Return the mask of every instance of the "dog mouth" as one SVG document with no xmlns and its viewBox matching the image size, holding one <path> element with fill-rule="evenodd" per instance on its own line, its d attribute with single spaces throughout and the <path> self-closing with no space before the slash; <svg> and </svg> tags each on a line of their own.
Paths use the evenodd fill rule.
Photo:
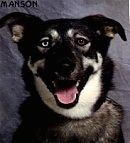
<svg viewBox="0 0 130 143">
<path fill-rule="evenodd" d="M 88 67 L 84 73 L 80 74 L 75 74 L 79 76 L 64 78 L 62 76 L 56 77 L 58 76 L 52 76 L 54 75 L 46 71 L 43 72 L 43 70 L 38 70 L 38 75 L 46 85 L 49 90 L 53 95 L 58 106 L 65 108 L 70 108 L 76 105 L 78 102 L 80 95 L 80 94 L 89 78 L 89 77 L 92 73 L 93 72 L 93 68 L 92 67 Z"/>
<path fill-rule="evenodd" d="M 74 104 L 77 100 L 79 92 L 78 89 L 79 82 L 78 81 L 68 80 L 60 80 L 58 81 L 53 81 L 52 83 L 55 89 L 54 96 L 57 102 L 61 105 L 61 104 L 64 105 L 69 105 Z"/>
</svg>

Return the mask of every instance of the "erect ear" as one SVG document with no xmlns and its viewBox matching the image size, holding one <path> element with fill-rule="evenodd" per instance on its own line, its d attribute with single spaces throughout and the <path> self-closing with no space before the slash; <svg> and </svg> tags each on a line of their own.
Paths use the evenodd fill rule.
<svg viewBox="0 0 130 143">
<path fill-rule="evenodd" d="M 122 39 L 122 40 L 126 41 L 127 40 L 124 29 L 120 23 L 112 19 L 106 17 L 102 15 L 91 15 L 93 16 L 89 16 L 82 19 L 84 23 L 88 25 L 86 26 L 88 26 L 96 32 L 101 35 L 107 36 L 108 37 L 112 39 L 113 37 L 114 39 L 115 34 L 117 34 L 118 33 Z"/>
<path fill-rule="evenodd" d="M 28 34 L 28 32 L 31 32 L 33 31 L 34 34 L 37 30 L 38 32 L 38 27 L 44 22 L 41 19 L 32 15 L 27 14 L 18 12 L 13 12 L 15 13 L 11 13 L 7 15 L 0 19 L 0 28 L 6 25 L 8 26 L 12 35 L 12 38 L 14 42 L 18 43 L 23 39 L 25 38 L 26 34 Z M 30 33 L 31 36 L 32 33 Z"/>
</svg>

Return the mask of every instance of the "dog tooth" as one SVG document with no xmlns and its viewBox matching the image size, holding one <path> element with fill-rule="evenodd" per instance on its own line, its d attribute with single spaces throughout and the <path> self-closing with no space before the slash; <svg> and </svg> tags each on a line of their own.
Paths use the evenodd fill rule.
<svg viewBox="0 0 130 143">
<path fill-rule="evenodd" d="M 52 83 L 54 86 L 55 88 L 56 86 L 54 81 L 53 80 Z"/>
<path fill-rule="evenodd" d="M 79 86 L 79 82 L 77 82 L 76 85 L 77 88 Z"/>
</svg>

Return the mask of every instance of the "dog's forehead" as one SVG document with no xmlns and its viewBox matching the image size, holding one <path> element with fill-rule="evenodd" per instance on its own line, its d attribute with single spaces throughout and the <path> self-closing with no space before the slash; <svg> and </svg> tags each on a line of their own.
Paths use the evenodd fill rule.
<svg viewBox="0 0 130 143">
<path fill-rule="evenodd" d="M 90 33 L 89 31 L 91 30 L 82 22 L 80 21 L 82 20 L 78 20 L 62 19 L 58 19 L 60 20 L 55 20 L 47 21 L 46 24 L 47 25 L 46 30 L 46 34 L 50 34 L 52 37 L 56 38 L 64 34 L 65 35 L 68 37 L 72 37 L 77 33 L 82 35 Z"/>
</svg>

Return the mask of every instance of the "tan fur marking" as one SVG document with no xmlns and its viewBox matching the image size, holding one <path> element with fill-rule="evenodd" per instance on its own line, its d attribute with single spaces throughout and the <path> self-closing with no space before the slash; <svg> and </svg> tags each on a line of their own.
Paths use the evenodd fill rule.
<svg viewBox="0 0 130 143">
<path fill-rule="evenodd" d="M 18 42 L 23 38 L 24 27 L 20 25 L 14 25 L 12 28 L 12 34 L 13 36 L 12 37 L 13 41 L 17 43 Z"/>
</svg>

